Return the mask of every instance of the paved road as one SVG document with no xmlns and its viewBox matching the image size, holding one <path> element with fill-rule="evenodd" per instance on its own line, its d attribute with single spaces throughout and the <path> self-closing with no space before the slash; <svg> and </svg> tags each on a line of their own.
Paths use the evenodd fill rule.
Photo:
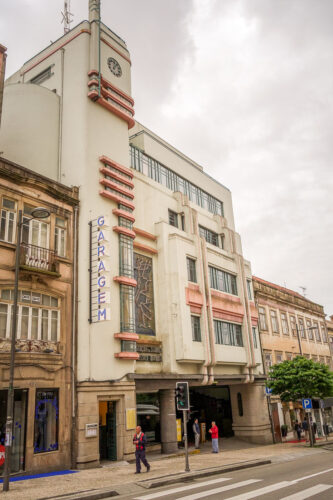
<svg viewBox="0 0 333 500">
<path fill-rule="evenodd" d="M 305 457 L 301 459 L 264 466 L 226 474 L 216 475 L 187 483 L 180 483 L 157 489 L 148 490 L 138 486 L 136 494 L 122 496 L 118 499 L 147 500 L 163 499 L 170 500 L 198 500 L 202 499 L 217 500 L 247 500 L 251 499 L 288 500 L 301 500 L 309 498 L 324 500 L 333 500 L 333 453 L 328 451 L 317 455 Z"/>
</svg>

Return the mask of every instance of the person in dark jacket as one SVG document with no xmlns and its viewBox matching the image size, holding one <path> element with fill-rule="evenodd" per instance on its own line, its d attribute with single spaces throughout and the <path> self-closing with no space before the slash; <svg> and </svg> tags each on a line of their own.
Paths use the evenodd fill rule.
<svg viewBox="0 0 333 500">
<path fill-rule="evenodd" d="M 197 417 L 194 421 L 193 426 L 193 430 L 195 441 L 195 448 L 198 449 L 199 449 L 200 437 L 200 429 L 198 420 Z"/>
<path fill-rule="evenodd" d="M 295 432 L 296 430 L 297 437 L 300 442 L 301 439 L 301 426 L 298 422 L 298 420 L 296 420 L 294 427 Z"/>
<path fill-rule="evenodd" d="M 302 428 L 304 432 L 306 440 L 307 443 L 309 440 L 309 428 L 307 419 L 304 416 L 304 419 L 302 423 Z"/>
<path fill-rule="evenodd" d="M 135 474 L 137 474 L 141 472 L 141 460 L 147 469 L 147 472 L 151 471 L 150 470 L 150 466 L 146 459 L 145 454 L 146 443 L 147 443 L 146 437 L 142 431 L 140 426 L 136 426 L 136 433 L 133 438 L 133 442 L 136 446 L 135 457 L 136 455 L 136 470 Z"/>
</svg>

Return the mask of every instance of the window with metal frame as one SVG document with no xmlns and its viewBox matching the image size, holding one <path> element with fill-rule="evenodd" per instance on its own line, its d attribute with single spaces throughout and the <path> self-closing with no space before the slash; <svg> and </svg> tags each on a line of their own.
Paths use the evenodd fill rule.
<svg viewBox="0 0 333 500">
<path fill-rule="evenodd" d="M 169 209 L 168 212 L 169 224 L 177 228 L 178 228 L 178 214 L 175 212 Z"/>
<path fill-rule="evenodd" d="M 5 197 L 3 197 L 2 200 L 1 214 L 0 227 L 0 240 L 10 243 L 14 243 L 15 239 L 16 219 L 16 203 L 15 201 Z"/>
<path fill-rule="evenodd" d="M 52 296 L 28 290 L 26 291 L 19 290 L 18 296 L 17 339 L 52 341 L 56 342 L 60 340 L 60 314 L 59 299 Z M 14 293 L 12 289 L 2 289 L 0 301 L 0 338 L 11 338 L 12 314 Z"/>
<path fill-rule="evenodd" d="M 283 353 L 281 352 L 276 352 L 275 355 L 275 359 L 277 364 L 279 364 L 283 362 Z"/>
<path fill-rule="evenodd" d="M 301 338 L 306 338 L 306 335 L 304 326 L 304 322 L 302 318 L 298 318 L 298 325 Z"/>
<path fill-rule="evenodd" d="M 120 322 L 121 332 L 126 332 L 135 333 L 135 300 L 134 289 L 132 286 L 124 285 L 120 285 Z"/>
<path fill-rule="evenodd" d="M 120 276 L 124 276 L 134 278 L 134 272 L 133 251 L 133 239 L 130 237 L 119 233 L 119 272 Z"/>
<path fill-rule="evenodd" d="M 265 364 L 266 370 L 269 371 L 270 367 L 274 366 L 273 365 L 272 357 L 272 353 L 268 352 L 265 352 L 264 354 Z"/>
<path fill-rule="evenodd" d="M 40 85 L 41 84 L 45 81 L 49 79 L 54 74 L 51 72 L 52 66 L 50 66 L 44 70 L 31 79 L 29 83 Z"/>
<path fill-rule="evenodd" d="M 197 342 L 201 342 L 201 332 L 200 317 L 191 315 L 192 336 L 192 340 Z"/>
<path fill-rule="evenodd" d="M 209 229 L 199 225 L 199 232 L 200 236 L 204 238 L 207 242 L 215 246 L 219 247 L 219 238 L 218 234 L 214 232 Z"/>
<path fill-rule="evenodd" d="M 229 293 L 234 295 L 238 295 L 237 288 L 237 280 L 236 276 L 225 271 L 223 271 L 212 266 L 209 266 L 210 284 L 211 288 L 224 292 Z"/>
<path fill-rule="evenodd" d="M 243 347 L 242 330 L 241 325 L 222 321 L 218 320 L 214 320 L 215 340 L 216 344 L 220 344 L 234 346 L 238 346 Z"/>
<path fill-rule="evenodd" d="M 136 147 L 130 144 L 131 167 L 165 186 L 175 192 L 179 191 L 188 196 L 189 200 L 214 214 L 224 215 L 223 206 L 223 202 L 210 195 L 201 189 L 158 162 L 141 151 Z"/>
<path fill-rule="evenodd" d="M 187 263 L 188 281 L 190 281 L 196 283 L 197 283 L 196 268 L 196 260 L 189 257 L 187 257 Z"/>
<path fill-rule="evenodd" d="M 260 330 L 262 331 L 266 331 L 268 330 L 266 316 L 266 312 L 264 307 L 260 306 L 258 308 L 259 316 L 259 320 Z"/>
</svg>

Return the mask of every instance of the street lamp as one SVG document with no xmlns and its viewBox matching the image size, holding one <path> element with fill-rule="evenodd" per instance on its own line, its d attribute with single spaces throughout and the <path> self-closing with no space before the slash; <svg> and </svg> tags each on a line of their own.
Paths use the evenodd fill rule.
<svg viewBox="0 0 333 500">
<path fill-rule="evenodd" d="M 3 483 L 3 491 L 9 491 L 9 482 L 11 467 L 12 436 L 13 430 L 14 408 L 14 375 L 15 353 L 15 347 L 17 327 L 17 312 L 18 290 L 20 255 L 21 237 L 23 222 L 23 214 L 21 209 L 18 213 L 17 232 L 17 236 L 15 262 L 15 272 L 14 291 L 13 306 L 11 330 L 11 340 L 10 363 L 9 383 L 7 401 L 7 412 L 5 434 L 5 457 Z M 50 211 L 43 207 L 37 207 L 31 211 L 31 217 L 28 221 L 38 218 L 39 219 L 43 219 L 50 216 Z"/>
</svg>

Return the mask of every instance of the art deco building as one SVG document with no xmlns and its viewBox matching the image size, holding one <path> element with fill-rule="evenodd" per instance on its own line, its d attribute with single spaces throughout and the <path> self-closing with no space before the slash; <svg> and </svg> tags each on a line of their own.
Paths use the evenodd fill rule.
<svg viewBox="0 0 333 500">
<path fill-rule="evenodd" d="M 330 366 L 332 360 L 328 342 L 327 329 L 325 323 L 325 314 L 322 306 L 313 302 L 296 292 L 269 282 L 257 277 L 252 277 L 256 303 L 258 309 L 260 338 L 265 366 L 266 374 L 273 364 L 280 363 L 285 360 L 290 360 L 299 355 Z M 273 417 L 277 439 L 281 439 L 280 426 L 284 423 L 291 426 L 295 419 L 302 420 L 303 412 L 300 404 L 282 404 L 278 398 L 272 398 Z M 314 410 L 314 417 L 317 421 L 318 433 L 322 432 L 321 428 L 322 420 L 319 408 Z"/>
<path fill-rule="evenodd" d="M 235 435 L 254 442 L 271 442 L 271 436 L 267 408 L 264 399 L 264 378 L 260 347 L 257 334 L 257 314 L 253 298 L 250 263 L 243 258 L 240 237 L 235 230 L 230 190 L 209 176 L 202 167 L 133 119 L 134 103 L 131 93 L 131 60 L 125 42 L 99 20 L 99 1 L 89 1 L 89 18 L 25 63 L 21 69 L 7 80 L 0 146 L 6 157 L 16 161 L 24 159 L 29 167 L 69 186 L 80 185 L 79 249 L 78 257 L 77 396 L 77 462 L 80 467 L 95 465 L 103 458 L 120 459 L 131 457 L 133 453 L 132 436 L 136 421 L 141 424 L 152 444 L 167 452 L 177 449 L 175 397 L 174 392 L 176 380 L 188 381 L 191 388 L 191 414 L 208 424 L 212 418 L 218 422 L 224 435 Z"/>
</svg>

